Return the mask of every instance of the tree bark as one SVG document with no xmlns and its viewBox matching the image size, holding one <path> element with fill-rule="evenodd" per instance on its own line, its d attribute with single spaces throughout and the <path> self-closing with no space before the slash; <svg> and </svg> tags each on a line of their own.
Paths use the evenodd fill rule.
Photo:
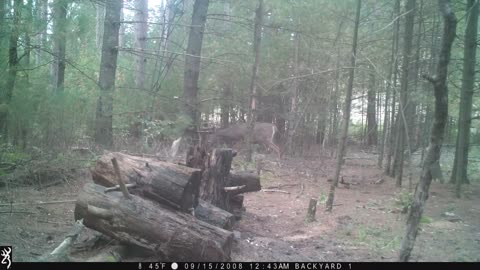
<svg viewBox="0 0 480 270">
<path fill-rule="evenodd" d="M 229 78 L 224 78 L 223 80 L 223 84 L 222 95 L 223 99 L 221 103 L 221 128 L 226 128 L 229 126 L 229 122 L 231 106 L 230 105 L 231 101 L 230 101 L 232 94 L 232 80 Z"/>
<path fill-rule="evenodd" d="M 403 172 L 404 154 L 407 132 L 407 127 L 402 119 L 402 117 L 408 109 L 409 104 L 408 91 L 410 59 L 412 48 L 414 27 L 415 11 L 416 0 L 408 0 L 405 7 L 407 14 L 405 17 L 406 23 L 405 23 L 404 46 L 403 50 L 402 69 L 399 110 L 397 118 L 398 126 L 398 142 L 395 160 L 396 166 L 395 178 L 396 176 L 396 186 L 399 187 L 402 185 Z"/>
<path fill-rule="evenodd" d="M 361 0 L 357 0 L 356 14 L 353 40 L 352 49 L 351 64 L 349 70 L 349 78 L 347 87 L 346 91 L 344 112 L 343 117 L 343 124 L 341 132 L 341 135 L 338 147 L 336 167 L 335 173 L 334 180 L 331 185 L 328 197 L 326 204 L 326 211 L 332 211 L 334 198 L 335 188 L 338 184 L 341 169 L 346 148 L 346 144 L 350 119 L 352 98 L 353 86 L 355 71 L 356 60 L 357 50 L 358 32 L 360 20 Z"/>
<path fill-rule="evenodd" d="M 111 162 L 112 158 L 116 159 L 119 165 L 121 178 L 128 184 L 136 184 L 136 186 L 130 190 L 132 194 L 136 194 L 171 207 L 175 209 L 179 209 L 185 212 L 189 212 L 198 205 L 199 190 L 201 178 L 201 172 L 195 169 L 160 161 L 150 158 L 138 157 L 126 155 L 118 152 L 114 152 L 103 155 L 97 162 L 95 168 L 92 172 L 92 176 L 94 183 L 108 187 L 116 186 L 118 182 Z"/>
<path fill-rule="evenodd" d="M 202 45 L 206 20 L 209 3 L 209 0 L 195 0 L 193 11 L 192 18 L 185 57 L 184 83 L 183 102 L 184 102 L 183 107 L 185 115 L 190 118 L 191 124 L 185 131 L 186 140 L 188 144 L 192 145 L 196 144 L 191 140 L 195 141 L 198 140 L 196 133 L 199 124 L 198 105 L 197 94 L 198 96 L 198 82 L 200 70 L 200 65 Z"/>
<path fill-rule="evenodd" d="M 36 55 L 36 65 L 40 65 L 41 61 L 45 58 L 44 56 L 45 54 L 43 50 L 47 48 L 47 38 L 48 16 L 48 0 L 37 0 L 36 3 L 36 8 L 38 12 L 38 19 L 40 23 L 39 32 L 40 30 L 39 41 L 40 49 L 37 50 Z"/>
<path fill-rule="evenodd" d="M 307 214 L 305 220 L 308 223 L 314 222 L 316 220 L 315 217 L 316 212 L 317 200 L 312 198 L 311 198 L 309 202 L 309 205 L 307 210 Z"/>
<path fill-rule="evenodd" d="M 144 89 L 146 81 L 146 75 L 147 59 L 145 53 L 147 47 L 148 19 L 148 0 L 138 0 L 134 1 L 135 7 L 135 12 L 134 19 L 137 23 L 134 24 L 135 32 L 135 38 L 136 60 L 136 69 L 135 84 L 137 89 Z"/>
<path fill-rule="evenodd" d="M 405 236 L 403 240 L 399 256 L 399 260 L 404 262 L 409 260 L 415 241 L 418 231 L 418 227 L 428 195 L 429 189 L 432 179 L 432 169 L 434 164 L 439 162 L 440 158 L 440 152 L 444 137 L 446 123 L 448 119 L 448 90 L 447 85 L 448 65 L 450 60 L 452 44 L 455 38 L 457 20 L 453 11 L 449 0 L 439 0 L 440 11 L 444 19 L 444 24 L 441 48 L 435 77 L 424 76 L 433 84 L 435 100 L 435 110 L 434 123 L 432 127 L 430 142 L 423 165 L 419 183 L 417 184 L 414 195 L 414 200 L 410 209 Z"/>
<path fill-rule="evenodd" d="M 391 52 L 390 63 L 388 71 L 388 75 L 386 84 L 386 88 L 384 110 L 384 116 L 382 132 L 382 139 L 380 143 L 378 160 L 377 161 L 377 166 L 382 169 L 385 151 L 385 147 L 392 133 L 388 132 L 391 124 L 389 116 L 390 114 L 389 108 L 390 96 L 391 91 L 392 93 L 393 84 L 392 79 L 394 68 L 396 61 L 397 34 L 396 28 L 396 24 L 398 24 L 398 21 L 395 21 L 393 28 L 394 29 L 392 39 Z M 394 10 L 392 13 L 392 20 L 396 18 L 397 16 L 399 5 L 399 1 L 397 0 L 395 4 Z"/>
<path fill-rule="evenodd" d="M 376 118 L 376 100 L 375 77 L 375 70 L 373 66 L 369 66 L 371 70 L 369 76 L 369 85 L 367 93 L 367 146 L 377 145 L 378 135 L 378 128 Z"/>
<path fill-rule="evenodd" d="M 12 20 L 10 36 L 9 40 L 8 61 L 8 71 L 6 85 L 6 93 L 4 99 L 7 104 L 9 104 L 13 96 L 13 94 L 17 77 L 18 54 L 19 27 L 21 17 L 22 1 L 14 1 L 13 10 L 13 16 Z"/>
<path fill-rule="evenodd" d="M 397 121 L 395 121 L 396 99 L 396 91 L 398 71 L 398 57 L 399 39 L 400 25 L 400 21 L 397 19 L 394 24 L 394 28 L 393 37 L 394 41 L 393 56 L 392 69 L 393 67 L 393 81 L 391 82 L 392 86 L 392 97 L 390 117 L 390 131 L 388 140 L 389 144 L 386 163 L 384 173 L 389 176 L 394 176 L 394 169 L 392 165 L 392 157 L 395 152 L 395 145 L 397 134 L 395 131 L 396 129 Z M 400 15 L 400 0 L 396 0 L 394 8 L 395 19 Z"/>
<path fill-rule="evenodd" d="M 298 31 L 295 35 L 294 59 L 293 60 L 293 74 L 291 95 L 291 99 L 290 114 L 288 124 L 289 124 L 288 129 L 288 133 L 286 145 L 287 151 L 290 154 L 294 154 L 294 140 L 296 125 L 296 123 L 300 120 L 297 114 L 298 100 L 299 93 L 298 90 L 298 79 L 297 81 L 298 70 L 299 47 L 300 37 Z"/>
<path fill-rule="evenodd" d="M 64 90 L 65 68 L 66 37 L 67 26 L 67 22 L 66 15 L 67 17 L 68 0 L 55 0 L 53 7 L 53 14 L 54 18 L 53 23 L 53 50 L 54 60 L 52 64 L 52 85 L 55 92 L 61 92 Z"/>
<path fill-rule="evenodd" d="M 228 186 L 230 170 L 233 157 L 233 151 L 230 149 L 214 149 L 209 160 L 209 166 L 203 173 L 200 189 L 200 198 L 213 205 L 227 211 L 231 211 L 230 202 L 230 194 L 223 188 Z"/>
<path fill-rule="evenodd" d="M 79 195 L 75 210 L 75 220 L 84 219 L 84 225 L 98 231 L 122 242 L 141 247 L 152 252 L 161 260 L 182 261 L 229 261 L 233 239 L 233 233 L 198 220 L 191 215 L 179 212 L 174 212 L 160 204 L 149 201 L 137 196 L 126 199 L 121 192 L 113 192 L 105 193 L 105 187 L 93 184 L 87 184 Z"/>
<path fill-rule="evenodd" d="M 226 230 L 231 230 L 234 224 L 235 220 L 235 216 L 231 213 L 217 207 L 207 202 L 200 200 L 198 206 L 195 208 L 194 215 L 197 219 Z"/>
<path fill-rule="evenodd" d="M 2 98 L 4 105 L 0 117 L 0 128 L 6 139 L 8 136 L 8 123 L 9 111 L 8 107 L 12 99 L 14 90 L 16 85 L 17 75 L 17 67 L 19 63 L 18 54 L 19 27 L 21 15 L 22 1 L 14 1 L 12 17 L 12 21 L 10 34 L 8 48 L 8 64 L 7 77 L 6 81 L 5 88 Z"/>
<path fill-rule="evenodd" d="M 242 172 L 230 173 L 228 181 L 226 186 L 243 187 L 236 190 L 230 191 L 230 196 L 234 196 L 241 193 L 260 191 L 261 187 L 260 177 L 256 174 L 252 172 L 244 171 Z"/>
<path fill-rule="evenodd" d="M 123 23 L 121 23 L 119 31 L 119 47 L 121 48 L 125 46 L 125 24 Z M 124 10 L 122 7 L 120 17 L 120 21 L 124 21 Z"/>
<path fill-rule="evenodd" d="M 106 2 L 105 10 L 106 9 L 102 47 L 102 52 L 100 68 L 99 80 L 98 84 L 100 88 L 100 93 L 97 104 L 95 126 L 95 143 L 109 149 L 113 148 L 113 132 L 112 125 L 113 103 L 113 94 L 115 87 L 115 80 L 117 63 L 120 13 L 122 8 L 123 0 L 112 0 Z"/>
<path fill-rule="evenodd" d="M 253 136 L 254 128 L 256 120 L 257 86 L 258 76 L 258 72 L 260 64 L 260 54 L 261 36 L 263 20 L 263 0 L 259 0 L 255 18 L 254 35 L 253 49 L 255 57 L 254 63 L 252 69 L 252 76 L 250 86 L 250 103 L 248 115 L 248 129 L 246 139 L 247 150 L 246 159 L 247 163 L 252 161 L 253 145 Z"/>
<path fill-rule="evenodd" d="M 96 7 L 96 45 L 98 49 L 102 48 L 103 37 L 104 33 L 105 13 L 105 2 L 99 1 L 98 0 Z"/>
<path fill-rule="evenodd" d="M 472 104 L 474 90 L 476 65 L 477 33 L 479 10 L 479 5 L 478 1 L 472 0 L 467 0 L 467 26 L 465 31 L 464 44 L 463 70 L 462 81 L 462 88 L 460 100 L 457 141 L 455 159 L 456 174 L 454 180 L 456 180 L 456 197 L 460 199 L 461 193 L 461 184 L 467 182 L 468 154 L 469 150 Z"/>
</svg>

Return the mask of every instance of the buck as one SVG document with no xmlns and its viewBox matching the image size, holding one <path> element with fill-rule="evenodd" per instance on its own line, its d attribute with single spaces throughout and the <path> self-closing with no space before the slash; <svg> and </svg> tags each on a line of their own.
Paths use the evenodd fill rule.
<svg viewBox="0 0 480 270">
<path fill-rule="evenodd" d="M 277 153 L 279 160 L 282 156 L 282 152 L 279 146 L 279 133 L 278 129 L 274 124 L 270 123 L 261 123 L 257 122 L 254 127 L 252 143 L 255 144 L 261 144 L 271 149 Z M 246 123 L 233 125 L 227 128 L 219 130 L 209 136 L 209 145 L 212 146 L 218 145 L 223 143 L 231 146 L 236 143 L 240 141 L 245 141 L 248 131 L 248 127 Z"/>
</svg>

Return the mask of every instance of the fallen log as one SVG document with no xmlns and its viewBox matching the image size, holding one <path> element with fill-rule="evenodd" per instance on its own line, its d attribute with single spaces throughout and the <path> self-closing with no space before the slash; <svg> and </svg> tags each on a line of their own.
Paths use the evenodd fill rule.
<svg viewBox="0 0 480 270">
<path fill-rule="evenodd" d="M 244 211 L 245 211 L 245 207 L 243 205 L 244 200 L 244 196 L 242 195 L 237 195 L 230 198 L 231 213 L 233 214 L 236 220 L 240 220 Z"/>
<path fill-rule="evenodd" d="M 230 173 L 228 182 L 228 186 L 244 186 L 244 187 L 237 190 L 231 192 L 231 195 L 235 195 L 243 193 L 250 192 L 260 191 L 261 189 L 260 177 L 256 174 L 252 172 L 246 171 L 241 171 L 243 172 Z"/>
<path fill-rule="evenodd" d="M 135 183 L 135 187 L 128 190 L 133 194 L 138 195 L 185 212 L 189 212 L 197 206 L 198 202 L 201 174 L 200 170 L 190 168 L 170 163 L 159 161 L 152 158 L 132 156 L 117 152 L 112 152 L 102 156 L 97 162 L 95 168 L 92 172 L 92 176 L 94 183 L 107 187 L 116 187 L 118 183 L 116 173 L 111 160 L 115 159 L 118 164 L 120 177 L 128 187 Z"/>
<path fill-rule="evenodd" d="M 121 193 L 116 191 L 105 193 L 105 188 L 95 184 L 86 184 L 83 190 L 79 195 L 75 209 L 75 219 L 84 219 L 84 225 L 118 240 L 123 243 L 130 244 L 146 249 L 157 255 L 159 260 L 190 261 L 229 261 L 233 239 L 233 233 L 201 221 L 190 215 L 179 212 L 175 212 L 159 204 L 134 195 L 127 199 Z"/>
<path fill-rule="evenodd" d="M 195 209 L 194 214 L 196 218 L 200 220 L 221 228 L 228 230 L 231 230 L 233 226 L 235 218 L 234 215 L 207 202 L 200 200 L 198 205 Z"/>
</svg>

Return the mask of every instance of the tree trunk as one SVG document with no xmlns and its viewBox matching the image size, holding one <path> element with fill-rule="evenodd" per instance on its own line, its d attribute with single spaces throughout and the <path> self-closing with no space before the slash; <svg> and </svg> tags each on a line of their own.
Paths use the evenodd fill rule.
<svg viewBox="0 0 480 270">
<path fill-rule="evenodd" d="M 67 21 L 66 19 L 67 13 L 68 4 L 69 0 L 55 0 L 53 7 L 53 14 L 54 18 L 53 23 L 53 50 L 54 60 L 52 64 L 52 86 L 55 92 L 61 92 L 64 90 L 65 68 L 65 61 Z"/>
<path fill-rule="evenodd" d="M 350 119 L 352 98 L 353 84 L 354 80 L 356 60 L 357 50 L 358 32 L 360 20 L 361 0 L 357 0 L 356 14 L 353 40 L 352 49 L 351 64 L 349 70 L 349 78 L 347 87 L 346 91 L 344 113 L 343 118 L 343 124 L 341 132 L 341 135 L 338 147 L 336 167 L 335 173 L 334 180 L 331 185 L 327 201 L 326 206 L 327 211 L 332 211 L 333 205 L 335 188 L 338 184 L 339 178 L 344 156 L 346 149 L 346 144 L 347 138 Z"/>
<path fill-rule="evenodd" d="M 36 7 L 39 13 L 40 28 L 39 31 L 40 31 L 39 40 L 40 49 L 36 51 L 36 65 L 40 65 L 41 61 L 44 60 L 44 56 L 45 54 L 43 50 L 47 48 L 47 38 L 48 16 L 48 0 L 37 0 L 36 3 L 37 7 Z"/>
<path fill-rule="evenodd" d="M 389 118 L 390 113 L 389 108 L 390 96 L 393 86 L 392 78 L 393 74 L 394 66 L 396 62 L 396 51 L 397 36 L 396 25 L 398 22 L 396 21 L 393 27 L 394 29 L 392 39 L 391 55 L 390 59 L 390 63 L 388 71 L 388 75 L 386 85 L 385 101 L 384 108 L 384 116 L 382 132 L 382 139 L 380 143 L 379 154 L 377 162 L 377 166 L 382 169 L 385 150 L 385 146 L 387 145 L 389 137 L 392 135 L 388 132 L 390 123 Z M 396 1 L 393 13 L 392 14 L 392 20 L 396 18 L 399 6 L 399 1 Z"/>
<path fill-rule="evenodd" d="M 93 184 L 87 184 L 79 195 L 75 209 L 75 220 L 84 219 L 85 226 L 103 233 L 124 243 L 132 244 L 150 251 L 160 260 L 179 261 L 229 261 L 233 240 L 233 233 L 198 220 L 191 215 L 179 212 L 174 212 L 160 204 L 149 201 L 137 196 L 132 196 L 128 200 L 119 192 L 111 192 L 105 193 L 105 187 Z"/>
<path fill-rule="evenodd" d="M 405 8 L 407 13 L 405 19 L 406 20 L 405 27 L 404 43 L 402 65 L 402 73 L 401 82 L 399 110 L 397 118 L 398 126 L 398 142 L 395 160 L 396 166 L 396 171 L 395 175 L 396 179 L 396 186 L 399 187 L 402 185 L 404 156 L 404 152 L 408 127 L 405 124 L 401 117 L 403 116 L 408 109 L 408 91 L 410 60 L 410 56 L 412 49 L 414 26 L 415 10 L 416 0 L 408 0 Z"/>
<path fill-rule="evenodd" d="M 258 7 L 256 11 L 254 31 L 254 44 L 253 48 L 255 57 L 254 63 L 252 69 L 252 76 L 250 86 L 250 101 L 248 123 L 248 129 L 246 139 L 247 150 L 246 159 L 247 163 L 252 161 L 253 144 L 253 133 L 256 120 L 257 86 L 259 66 L 260 66 L 260 54 L 261 36 L 263 21 L 263 0 L 259 0 Z"/>
<path fill-rule="evenodd" d="M 367 146 L 377 145 L 378 135 L 378 128 L 376 118 L 376 100 L 375 77 L 375 70 L 373 66 L 370 66 L 371 71 L 369 75 L 369 85 L 367 95 L 367 102 L 368 100 L 367 107 Z"/>
<path fill-rule="evenodd" d="M 6 17 L 7 15 L 6 13 L 7 9 L 6 4 L 7 0 L 0 0 L 0 48 L 7 48 L 8 46 L 7 29 L 6 25 L 7 25 Z M 6 119 L 4 119 L 6 116 L 5 112 L 0 112 L 0 134 L 2 134 L 4 130 L 3 127 L 4 123 Z M 2 74 L 6 74 L 8 69 L 4 66 L 3 62 L 0 66 L 0 73 Z M 0 89 L 4 89 L 5 85 L 4 84 L 4 80 L 0 81 Z M 4 96 L 3 95 L 3 91 L 0 91 L 0 96 L 3 100 Z M 4 102 L 2 101 L 0 104 Z"/>
<path fill-rule="evenodd" d="M 461 184 L 466 182 L 467 178 L 468 156 L 470 136 L 471 119 L 472 113 L 472 104 L 475 80 L 475 73 L 477 41 L 477 33 L 479 10 L 479 5 L 478 1 L 472 0 L 467 0 L 467 26 L 465 31 L 464 48 L 462 84 L 462 88 L 460 100 L 460 105 L 458 125 L 458 141 L 456 151 L 456 156 L 457 162 L 455 163 L 456 169 L 456 197 L 460 199 L 461 191 Z"/>
<path fill-rule="evenodd" d="M 120 24 L 119 35 L 119 47 L 121 48 L 125 46 L 125 24 L 123 23 Z M 120 17 L 120 21 L 124 22 L 124 10 L 122 7 Z"/>
<path fill-rule="evenodd" d="M 230 113 L 231 107 L 230 105 L 231 101 L 230 101 L 232 94 L 232 80 L 229 78 L 224 78 L 222 96 L 223 96 L 223 100 L 221 102 L 221 128 L 227 128 L 229 124 Z"/>
<path fill-rule="evenodd" d="M 32 51 L 31 37 L 33 30 L 33 0 L 27 0 L 26 9 L 27 14 L 25 17 L 25 27 L 24 25 L 25 31 L 24 35 L 25 39 L 24 54 L 25 54 L 24 59 L 25 57 L 25 66 L 26 68 L 30 68 L 31 60 L 31 49 Z M 25 74 L 27 83 L 29 83 L 29 74 L 27 73 Z"/>
<path fill-rule="evenodd" d="M 339 48 L 337 48 L 337 59 L 335 69 L 335 88 L 333 92 L 331 101 L 330 110 L 329 110 L 333 115 L 330 117 L 331 121 L 331 126 L 330 131 L 328 136 L 329 138 L 328 143 L 330 147 L 334 145 L 337 144 L 338 119 L 338 103 L 339 91 L 340 65 L 340 59 L 341 57 Z M 332 152 L 334 148 L 332 147 Z M 342 22 L 343 24 L 343 19 Z"/>
<path fill-rule="evenodd" d="M 5 41 L 6 41 L 5 37 L 6 31 L 5 27 L 6 23 L 5 17 L 6 19 L 6 9 L 7 11 L 6 4 L 7 0 L 0 0 L 0 44 L 1 48 L 5 48 L 6 46 Z"/>
<path fill-rule="evenodd" d="M 394 143 L 396 142 L 396 137 L 397 133 L 395 131 L 397 122 L 395 120 L 396 98 L 396 91 L 398 71 L 398 55 L 399 41 L 400 23 L 397 19 L 394 24 L 393 39 L 394 45 L 391 45 L 394 47 L 392 52 L 393 56 L 392 66 L 393 70 L 393 81 L 391 82 L 392 88 L 392 98 L 390 116 L 390 129 L 389 136 L 388 140 L 389 144 L 386 163 L 384 173 L 389 176 L 394 176 L 394 168 L 392 168 L 392 157 L 395 151 Z M 394 8 L 394 17 L 397 18 L 400 14 L 400 0 L 396 0 Z"/>
<path fill-rule="evenodd" d="M 293 67 L 294 68 L 293 73 L 292 85 L 291 96 L 291 102 L 289 119 L 288 124 L 289 124 L 288 128 L 288 132 L 286 146 L 287 152 L 290 154 L 294 154 L 294 148 L 293 144 L 294 140 L 296 123 L 300 120 L 297 114 L 298 100 L 299 93 L 298 92 L 298 82 L 297 78 L 298 72 L 298 63 L 299 45 L 300 39 L 298 31 L 294 36 L 295 40 Z"/>
<path fill-rule="evenodd" d="M 102 48 L 102 45 L 104 32 L 105 16 L 106 16 L 105 11 L 105 2 L 99 1 L 98 0 L 96 7 L 96 45 L 98 49 Z"/>
<path fill-rule="evenodd" d="M 8 62 L 8 72 L 6 84 L 6 91 L 5 100 L 8 105 L 13 97 L 13 94 L 17 77 L 17 67 L 19 59 L 18 58 L 18 47 L 19 31 L 19 27 L 21 15 L 21 10 L 22 6 L 21 1 L 14 1 L 13 12 L 13 19 L 9 41 Z"/>
<path fill-rule="evenodd" d="M 443 142 L 446 123 L 448 119 L 448 90 L 447 85 L 448 65 L 450 60 L 452 44 L 455 38 L 457 20 L 453 11 L 449 0 L 439 0 L 440 10 L 444 19 L 444 29 L 442 39 L 442 43 L 435 77 L 424 76 L 433 84 L 434 89 L 435 103 L 435 116 L 434 123 L 432 127 L 430 142 L 422 168 L 420 180 L 415 189 L 414 200 L 410 209 L 405 236 L 402 242 L 399 258 L 399 260 L 404 262 L 409 260 L 416 239 L 418 228 L 426 201 L 428 198 L 429 189 L 432 179 L 432 169 L 434 164 L 439 162 L 440 158 L 441 148 Z"/>
<path fill-rule="evenodd" d="M 121 0 L 106 1 L 105 11 L 106 10 L 105 18 L 101 61 L 100 68 L 99 81 L 100 93 L 97 104 L 95 126 L 95 143 L 109 149 L 113 148 L 113 133 L 112 125 L 113 103 L 113 95 L 115 87 L 115 80 L 117 63 L 118 49 L 119 25 L 120 17 L 123 1 Z"/>
<path fill-rule="evenodd" d="M 184 83 L 183 102 L 184 107 L 183 107 L 185 115 L 190 118 L 191 124 L 185 131 L 185 135 L 187 138 L 187 144 L 194 145 L 194 141 L 198 140 L 196 133 L 196 131 L 199 125 L 198 104 L 197 96 L 198 94 L 198 84 L 200 69 L 200 63 L 203 38 L 207 14 L 209 4 L 209 0 L 195 0 L 193 11 L 192 18 L 185 57 Z"/>
<path fill-rule="evenodd" d="M 0 128 L 2 128 L 2 132 L 7 138 L 8 134 L 8 118 L 9 116 L 8 107 L 12 99 L 16 83 L 17 77 L 18 53 L 19 27 L 20 20 L 21 16 L 21 8 L 22 6 L 21 1 L 14 1 L 13 10 L 11 29 L 9 40 L 8 51 L 8 69 L 7 78 L 5 86 L 5 90 L 3 98 L 2 98 L 6 108 L 2 113 L 1 119 Z"/>
<path fill-rule="evenodd" d="M 135 30 L 135 38 L 136 60 L 136 69 L 135 84 L 137 89 L 145 89 L 146 75 L 147 59 L 145 53 L 147 47 L 148 19 L 148 0 L 138 0 L 134 1 L 135 7 L 135 11 L 134 20 L 137 22 L 134 24 Z"/>
</svg>

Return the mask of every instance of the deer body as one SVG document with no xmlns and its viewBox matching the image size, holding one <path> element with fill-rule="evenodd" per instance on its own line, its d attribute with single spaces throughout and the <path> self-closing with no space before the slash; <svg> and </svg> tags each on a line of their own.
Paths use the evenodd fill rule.
<svg viewBox="0 0 480 270">
<path fill-rule="evenodd" d="M 282 155 L 278 142 L 279 138 L 279 134 L 278 129 L 274 124 L 270 123 L 260 123 L 256 122 L 254 126 L 253 136 L 252 141 L 253 144 L 262 144 L 266 146 L 276 152 L 280 159 Z M 232 145 L 237 142 L 244 141 L 247 135 L 248 129 L 248 125 L 245 123 L 241 124 L 236 124 L 224 129 L 222 129 L 212 134 L 209 141 L 211 145 L 216 145 L 224 143 L 228 145 Z"/>
</svg>

